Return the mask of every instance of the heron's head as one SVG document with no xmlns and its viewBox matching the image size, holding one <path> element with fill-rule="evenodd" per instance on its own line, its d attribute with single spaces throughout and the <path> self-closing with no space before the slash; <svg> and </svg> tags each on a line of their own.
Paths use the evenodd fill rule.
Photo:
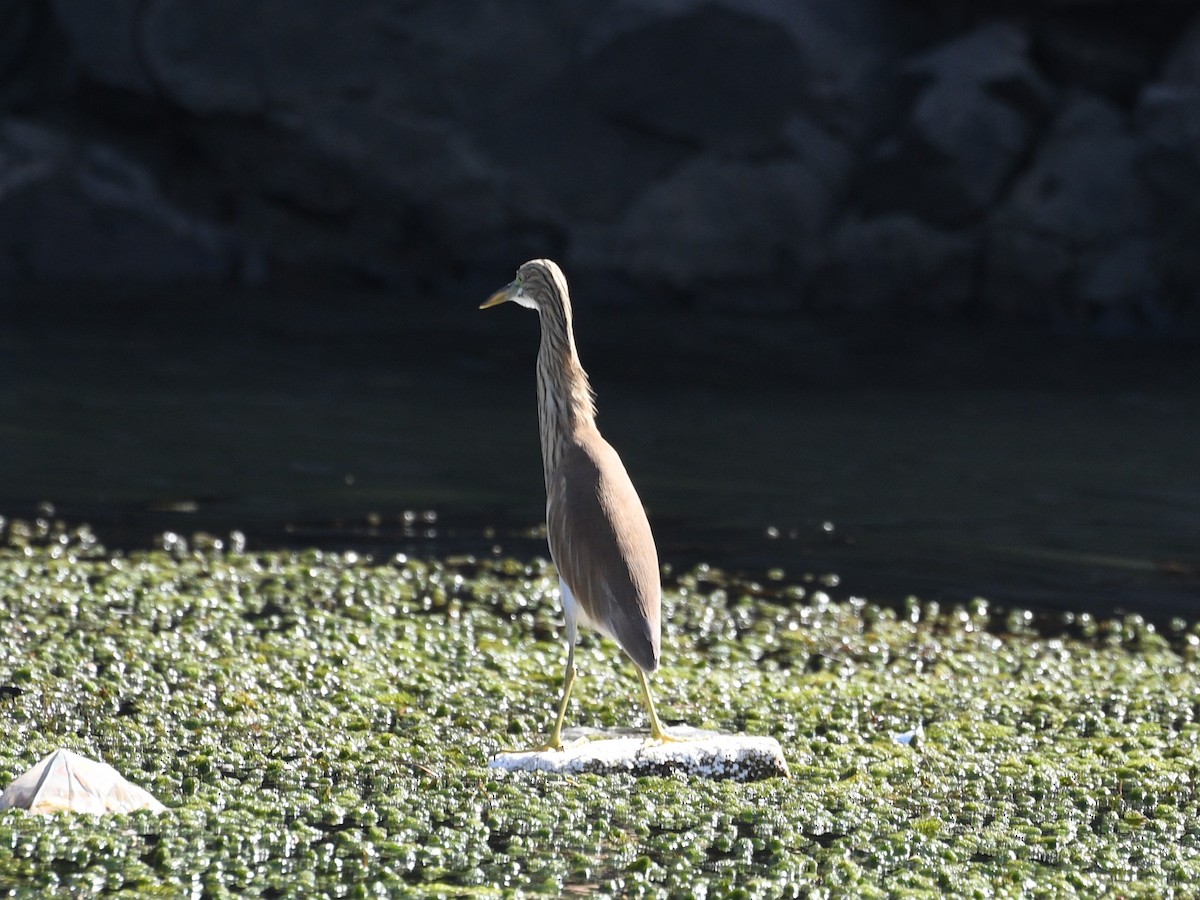
<svg viewBox="0 0 1200 900">
<path fill-rule="evenodd" d="M 480 308 L 486 309 L 508 301 L 513 301 L 525 307 L 541 311 L 553 302 L 562 307 L 566 303 L 568 294 L 564 275 L 556 263 L 548 259 L 537 259 L 524 263 L 518 270 L 515 278 L 509 285 L 493 294 Z"/>
</svg>

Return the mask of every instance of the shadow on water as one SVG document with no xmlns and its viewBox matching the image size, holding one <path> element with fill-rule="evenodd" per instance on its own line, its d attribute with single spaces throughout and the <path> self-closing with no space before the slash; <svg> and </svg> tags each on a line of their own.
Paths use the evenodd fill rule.
<svg viewBox="0 0 1200 900">
<path fill-rule="evenodd" d="M 1136 611 L 1155 619 L 1200 617 L 1200 359 L 1195 347 L 1080 342 L 851 323 L 819 327 L 792 322 L 590 309 L 576 302 L 580 351 L 598 392 L 601 427 L 623 456 L 652 515 L 663 560 L 679 567 L 700 561 L 751 574 L 781 569 L 787 578 L 819 577 L 839 593 L 896 603 L 911 595 L 954 603 L 981 596 L 1000 604 L 1048 610 Z M 109 547 L 148 545 L 159 531 L 243 531 L 252 547 L 291 545 L 427 554 L 546 553 L 537 530 L 544 504 L 533 390 L 537 323 L 516 307 L 477 313 L 469 299 L 413 310 L 392 298 L 354 292 L 289 315 L 257 296 L 116 297 L 56 314 L 53 297 L 36 297 L 0 339 L 0 514 L 29 516 L 46 500 L 66 519 L 89 521 Z"/>
</svg>

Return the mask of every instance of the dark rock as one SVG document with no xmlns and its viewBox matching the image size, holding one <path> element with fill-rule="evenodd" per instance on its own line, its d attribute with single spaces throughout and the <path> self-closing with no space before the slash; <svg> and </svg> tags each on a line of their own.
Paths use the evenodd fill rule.
<svg viewBox="0 0 1200 900">
<path fill-rule="evenodd" d="M 1148 201 L 1136 173 L 1137 142 L 1121 113 L 1099 99 L 1084 96 L 1076 98 L 1061 112 L 1047 141 L 1041 147 L 1029 170 L 1017 181 L 1001 212 L 1001 217 L 1050 238 L 1067 241 L 1079 247 L 1147 231 L 1150 224 Z"/>
<path fill-rule="evenodd" d="M 1156 219 L 1158 265 L 1162 271 L 1164 300 L 1168 308 L 1181 312 L 1200 310 L 1200 255 L 1197 251 L 1197 236 L 1200 232 L 1200 85 L 1156 84 L 1143 90 L 1135 115 L 1139 136 L 1139 172 L 1151 195 Z"/>
<path fill-rule="evenodd" d="M 1200 83 L 1194 86 L 1165 83 L 1156 83 L 1148 86 L 1141 94 L 1135 113 L 1135 121 L 1139 134 L 1148 142 L 1149 148 L 1195 158 L 1200 150 L 1200 102 Z"/>
<path fill-rule="evenodd" d="M 242 274 L 245 261 L 231 240 L 214 226 L 194 219 L 172 206 L 158 191 L 150 172 L 108 147 L 95 142 L 81 142 L 36 125 L 11 120 L 0 122 L 0 274 L 13 279 L 129 281 L 228 280 Z"/>
<path fill-rule="evenodd" d="M 1200 88 L 1200 16 L 1198 16 L 1184 32 L 1162 69 L 1161 80 L 1167 84 Z"/>
<path fill-rule="evenodd" d="M 1046 111 L 1050 92 L 1028 59 L 1029 41 L 1025 34 L 1013 26 L 991 25 L 952 41 L 905 64 L 901 75 L 918 86 L 907 116 L 895 134 L 884 140 L 864 174 L 862 206 L 870 211 L 912 211 L 927 221 L 946 228 L 977 222 L 998 196 L 1028 150 L 1038 116 Z"/>
<path fill-rule="evenodd" d="M 1200 21 L 1185 0 L 1157 0 L 1153 15 L 1133 16 L 1133 0 L 891 4 L 878 0 L 605 0 L 347 4 L 339 0 L 0 0 L 0 115 L 54 120 L 57 132 L 9 123 L 1 136 L 0 270 L 31 275 L 110 278 L 235 277 L 242 257 L 232 234 L 269 249 L 275 273 L 324 273 L 382 285 L 487 283 L 529 256 L 557 255 L 612 297 L 779 308 L 804 305 L 956 309 L 968 299 L 1012 312 L 1151 321 L 1161 308 L 1200 304 L 1200 257 L 1193 250 L 1200 217 Z"/>
<path fill-rule="evenodd" d="M 908 202 L 931 222 L 947 225 L 963 224 L 977 219 L 992 204 L 1006 180 L 1011 176 L 1032 135 L 1032 123 L 1003 102 L 993 100 L 978 86 L 957 84 L 951 81 L 938 83 L 923 93 L 913 108 L 907 134 L 901 139 L 897 160 L 909 167 L 908 178 L 897 170 L 897 185 L 905 185 Z"/>
<path fill-rule="evenodd" d="M 1037 29 L 1037 58 L 1043 62 L 1046 75 L 1053 80 L 1102 97 L 1121 106 L 1127 106 L 1135 98 L 1139 86 L 1152 76 L 1161 58 L 1152 41 L 1136 27 L 1130 27 L 1131 12 L 1113 8 L 1093 10 L 1087 16 L 1051 21 Z M 1165 17 L 1165 10 L 1150 15 Z M 1113 21 L 1105 22 L 1105 16 L 1111 16 Z"/>
<path fill-rule="evenodd" d="M 735 154 L 775 154 L 785 147 L 785 123 L 799 113 L 817 119 L 826 129 L 845 134 L 861 129 L 868 73 L 878 64 L 880 42 L 868 0 L 835 5 L 823 2 L 780 4 L 756 2 L 641 2 L 620 6 L 608 29 L 602 29 L 585 64 L 584 85 L 605 113 L 640 130 L 678 140 L 691 149 L 704 148 Z"/>
<path fill-rule="evenodd" d="M 1151 203 L 1137 173 L 1138 144 L 1120 112 L 1094 97 L 1077 97 L 1064 109 L 1028 171 L 1022 175 L 987 227 L 983 292 L 988 305 L 999 310 L 1039 316 L 1051 310 L 1072 319 L 1087 318 L 1093 304 L 1103 304 L 1107 316 L 1120 301 L 1137 305 L 1156 290 L 1145 270 L 1143 253 L 1129 249 L 1152 232 Z M 1104 260 L 1104 276 L 1122 298 L 1100 292 L 1095 279 L 1095 265 Z"/>
<path fill-rule="evenodd" d="M 143 64 L 139 42 L 140 14 L 146 3 L 142 0 L 52 0 L 54 17 L 68 42 L 75 60 L 86 77 L 105 85 L 148 95 L 154 92 L 151 80 Z"/>
<path fill-rule="evenodd" d="M 568 221 L 618 214 L 655 175 L 678 163 L 684 153 L 658 139 L 619 128 L 580 100 L 572 67 L 579 63 L 577 12 L 559 13 L 529 2 L 469 9 L 462 20 L 431 7 L 398 11 L 326 1 L 297 5 L 285 0 L 207 4 L 162 0 L 145 15 L 146 54 L 155 78 L 169 98 L 197 115 L 235 116 L 264 121 L 293 137 L 299 152 L 354 171 L 364 184 L 377 186 L 359 198 L 364 205 L 419 219 L 431 242 L 458 256 L 446 262 L 512 266 L 507 254 L 536 253 L 544 236 L 560 234 Z M 269 174 L 272 194 L 297 208 L 319 209 L 323 204 L 321 181 L 306 178 L 304 166 Z"/>
<path fill-rule="evenodd" d="M 1131 236 L 1087 252 L 1080 257 L 1078 281 L 1075 292 L 1075 308 L 1066 311 L 1070 319 L 1087 323 L 1092 328 L 1112 334 L 1161 329 L 1169 323 L 1170 317 L 1163 301 L 1160 268 L 1154 241 L 1144 236 Z"/>
<path fill-rule="evenodd" d="M 1171 317 L 1195 319 L 1200 308 L 1200 256 L 1197 252 L 1197 237 L 1200 233 L 1200 17 L 1195 17 L 1189 27 L 1184 30 L 1162 68 L 1160 81 L 1144 86 L 1138 98 L 1134 119 L 1139 137 L 1139 172 L 1152 197 L 1155 217 L 1155 241 L 1152 247 L 1154 263 L 1161 276 L 1162 303 Z"/>
<path fill-rule="evenodd" d="M 984 236 L 982 295 L 982 307 L 1002 317 L 1047 320 L 1054 311 L 1068 308 L 1072 302 L 1072 281 L 1077 259 L 1070 247 L 1062 242 L 1049 240 L 1028 229 L 998 224 L 989 228 Z"/>
<path fill-rule="evenodd" d="M 851 148 L 847 143 L 831 135 L 811 120 L 802 116 L 797 116 L 788 121 L 784 128 L 790 154 L 799 163 L 812 172 L 831 194 L 838 196 L 845 192 L 856 160 Z"/>
<path fill-rule="evenodd" d="M 267 116 L 280 121 L 303 116 L 309 107 L 322 105 L 332 96 L 370 91 L 381 72 L 368 76 L 365 69 L 379 56 L 379 43 L 388 41 L 381 30 L 358 29 L 362 14 L 339 14 L 330 3 L 283 3 L 276 0 L 252 0 L 242 3 L 225 0 L 202 4 L 162 0 L 146 6 L 140 25 L 145 61 L 155 82 L 168 98 L 197 115 L 225 114 L 244 116 Z"/>
<path fill-rule="evenodd" d="M 679 142 L 611 120 L 589 103 L 582 101 L 571 85 L 561 80 L 552 80 L 518 102 L 492 112 L 493 116 L 472 114 L 469 122 L 471 147 L 494 168 L 494 176 L 507 184 L 515 204 L 559 224 L 592 220 L 608 221 L 616 217 L 650 184 L 682 163 L 691 154 Z"/>
<path fill-rule="evenodd" d="M 1030 62 L 1030 38 L 1025 30 L 1008 22 L 994 22 L 955 37 L 904 62 L 900 69 L 902 76 L 924 80 L 931 84 L 954 78 L 993 89 L 1030 114 L 1048 101 L 1048 90 L 1043 79 Z"/>
<path fill-rule="evenodd" d="M 571 260 L 586 268 L 628 273 L 651 284 L 663 284 L 698 295 L 710 303 L 746 306 L 777 305 L 787 292 L 794 303 L 797 271 L 808 267 L 806 257 L 830 214 L 832 197 L 829 187 L 809 168 L 794 162 L 751 164 L 706 156 L 693 160 L 645 192 L 617 224 L 581 226 L 571 247 Z"/>
<path fill-rule="evenodd" d="M 817 298 L 818 306 L 836 309 L 863 309 L 876 310 L 899 307 L 941 313 L 962 309 L 971 303 L 974 289 L 975 243 L 971 235 L 937 229 L 911 215 L 891 214 L 868 220 L 850 216 L 838 225 L 829 242 L 828 257 Z"/>
<path fill-rule="evenodd" d="M 992 96 L 1006 102 L 1027 117 L 1033 118 L 1045 114 L 1052 99 L 1052 90 L 1030 60 L 1031 43 L 1027 31 L 1008 23 L 992 23 L 946 42 L 907 61 L 901 68 L 901 77 L 932 86 L 940 82 L 956 81 L 973 85 L 985 90 Z"/>
<path fill-rule="evenodd" d="M 1140 142 L 1139 153 L 1141 173 L 1164 213 L 1177 208 L 1200 209 L 1200 85 L 1193 87 L 1157 84 L 1148 87 L 1141 95 L 1135 116 Z"/>
<path fill-rule="evenodd" d="M 0 41 L 0 77 L 6 76 L 18 66 L 29 49 L 35 28 L 35 5 L 25 0 L 0 0 L 0 33 L 3 37 Z"/>
<path fill-rule="evenodd" d="M 690 10 L 681 15 L 652 20 L 641 27 L 618 35 L 601 47 L 588 62 L 586 86 L 606 113 L 639 129 L 677 139 L 689 147 L 712 147 L 728 153 L 777 153 L 784 147 L 783 124 L 804 106 L 804 73 L 798 49 L 781 25 L 716 6 Z"/>
</svg>

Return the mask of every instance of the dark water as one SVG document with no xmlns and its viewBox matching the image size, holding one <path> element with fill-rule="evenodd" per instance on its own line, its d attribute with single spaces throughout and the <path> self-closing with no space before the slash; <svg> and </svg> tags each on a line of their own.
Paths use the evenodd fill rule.
<svg viewBox="0 0 1200 900">
<path fill-rule="evenodd" d="M 748 573 L 825 576 L 835 593 L 894 603 L 909 595 L 952 602 L 983 596 L 997 603 L 1051 610 L 1138 611 L 1156 619 L 1200 617 L 1200 367 L 1198 348 L 1158 344 L 1109 344 L 974 330 L 897 329 L 864 322 L 819 327 L 792 322 L 581 309 L 577 310 L 580 352 L 598 390 L 601 428 L 620 451 L 651 513 L 664 561 L 682 566 L 701 560 Z M 352 292 L 283 316 L 278 296 L 106 298 L 91 308 L 32 299 L 0 340 L 0 515 L 31 515 L 46 500 L 66 519 L 90 522 L 108 546 L 147 544 L 158 531 L 243 531 L 252 547 L 312 545 L 387 553 L 545 553 L 535 532 L 544 510 L 533 391 L 537 320 L 514 306 L 478 313 L 472 299 L 421 303 Z"/>
</svg>

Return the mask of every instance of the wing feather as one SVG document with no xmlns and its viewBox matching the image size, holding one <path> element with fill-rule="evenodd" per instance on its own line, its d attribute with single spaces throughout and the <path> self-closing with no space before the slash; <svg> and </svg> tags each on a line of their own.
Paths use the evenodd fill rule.
<svg viewBox="0 0 1200 900">
<path fill-rule="evenodd" d="M 638 666 L 649 673 L 657 669 L 660 653 L 660 610 L 661 590 L 656 548 L 643 506 L 617 453 L 596 431 L 569 446 L 548 486 L 547 511 L 550 551 L 559 573 L 576 599 L 587 622 L 615 640 Z"/>
</svg>

